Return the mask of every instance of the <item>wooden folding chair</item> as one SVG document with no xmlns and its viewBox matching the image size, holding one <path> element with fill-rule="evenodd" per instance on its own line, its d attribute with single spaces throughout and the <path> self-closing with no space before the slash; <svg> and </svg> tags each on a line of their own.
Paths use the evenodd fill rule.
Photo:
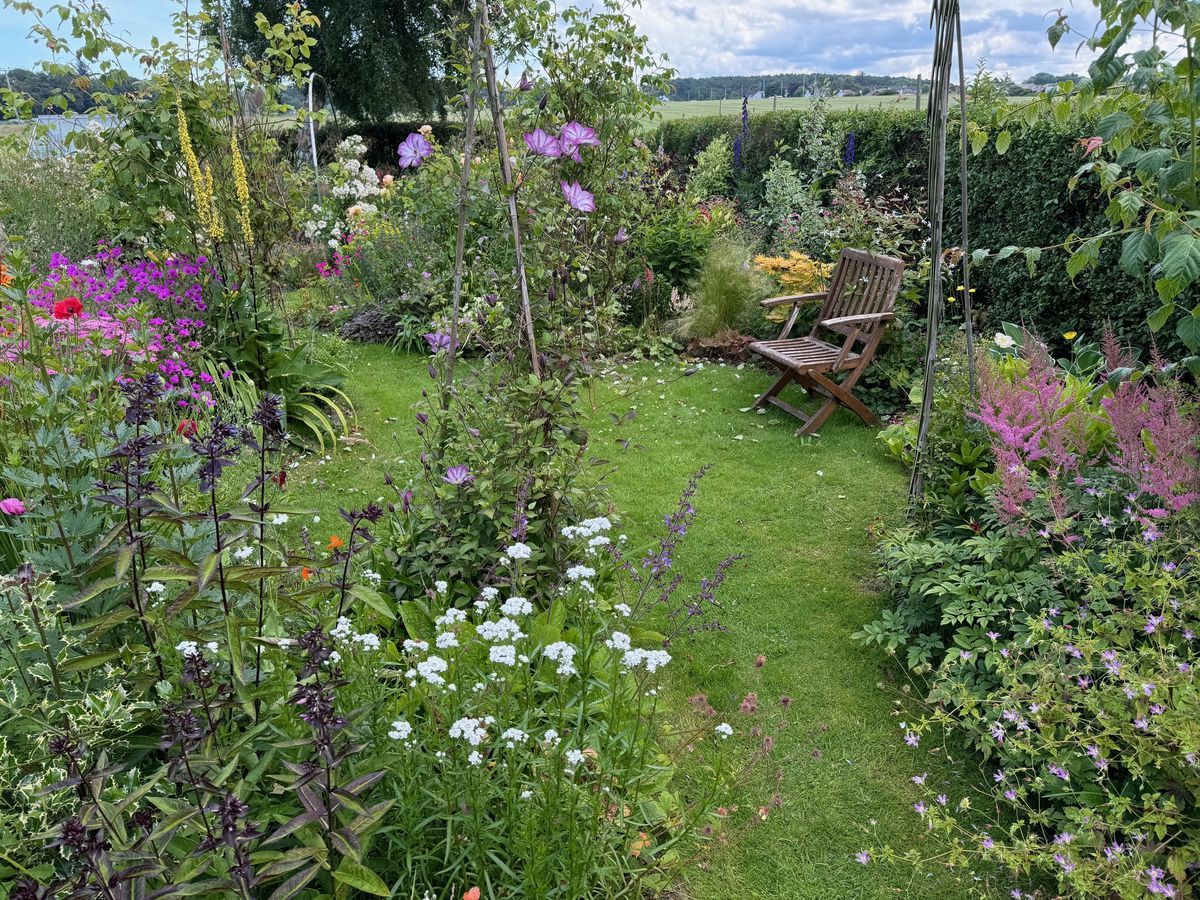
<svg viewBox="0 0 1200 900">
<path fill-rule="evenodd" d="M 765 307 L 792 305 L 792 310 L 778 339 L 753 343 L 747 349 L 776 365 L 782 372 L 778 380 L 754 402 L 757 408 L 770 403 L 802 421 L 798 434 L 813 434 L 839 405 L 854 411 L 867 425 L 879 425 L 876 416 L 851 392 L 878 349 L 887 322 L 894 318 L 893 311 L 904 267 L 902 260 L 853 249 L 843 249 L 826 292 L 778 297 L 762 301 Z M 779 393 L 792 382 L 825 397 L 825 402 L 814 414 L 807 415 L 779 398 Z M 813 330 L 805 337 L 789 337 L 803 303 L 824 300 Z M 841 347 L 822 339 L 821 334 L 842 335 Z M 840 381 L 833 378 L 843 373 Z"/>
</svg>

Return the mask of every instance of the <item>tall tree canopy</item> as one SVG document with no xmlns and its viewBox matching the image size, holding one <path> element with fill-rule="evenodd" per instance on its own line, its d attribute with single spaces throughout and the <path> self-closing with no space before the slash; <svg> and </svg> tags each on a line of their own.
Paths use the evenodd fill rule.
<svg viewBox="0 0 1200 900">
<path fill-rule="evenodd" d="M 361 121 L 385 121 L 397 113 L 428 113 L 442 106 L 444 95 L 441 78 L 442 60 L 440 33 L 443 23 L 443 5 L 424 0 L 307 0 L 305 6 L 319 17 L 321 24 L 310 62 L 315 73 L 328 82 L 332 101 L 339 112 Z M 261 52 L 262 39 L 255 22 L 260 11 L 271 22 L 282 21 L 289 0 L 234 0 L 230 5 L 230 35 L 240 52 Z"/>
</svg>

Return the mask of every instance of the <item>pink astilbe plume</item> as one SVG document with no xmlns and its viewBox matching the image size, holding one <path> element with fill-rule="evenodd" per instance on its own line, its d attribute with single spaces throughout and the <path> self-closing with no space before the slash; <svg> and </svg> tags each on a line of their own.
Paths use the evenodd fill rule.
<svg viewBox="0 0 1200 900">
<path fill-rule="evenodd" d="M 1086 451 L 1087 411 L 1068 395 L 1045 354 L 1033 354 L 1026 373 L 1012 382 L 988 365 L 981 370 L 979 411 L 968 414 L 983 424 L 991 434 L 993 452 L 1001 482 L 995 496 L 1001 518 L 1011 522 L 1024 514 L 1026 505 L 1036 496 L 1031 480 L 1034 470 L 1042 471 L 1053 478 L 1078 473 Z"/>
<path fill-rule="evenodd" d="M 1107 375 L 1118 369 L 1132 366 L 1134 362 L 1133 354 L 1123 347 L 1110 322 L 1106 322 L 1102 332 L 1101 345 L 1101 351 L 1104 357 L 1104 374 Z"/>
<path fill-rule="evenodd" d="M 1200 499 L 1200 463 L 1196 442 L 1200 427 L 1196 417 L 1185 412 L 1186 397 L 1175 383 L 1158 384 L 1148 387 L 1144 381 L 1124 381 L 1112 396 L 1101 401 L 1111 421 L 1115 446 L 1111 454 L 1113 468 L 1131 479 L 1140 491 L 1161 498 L 1176 512 Z"/>
</svg>

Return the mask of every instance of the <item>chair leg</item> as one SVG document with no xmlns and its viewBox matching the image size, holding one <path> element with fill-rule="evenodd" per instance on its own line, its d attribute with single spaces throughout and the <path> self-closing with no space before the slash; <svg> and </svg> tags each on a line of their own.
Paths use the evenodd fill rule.
<svg viewBox="0 0 1200 900">
<path fill-rule="evenodd" d="M 812 421 L 823 420 L 832 412 L 830 405 L 843 405 L 855 413 L 867 426 L 876 427 L 880 424 L 878 419 L 862 402 L 852 395 L 850 391 L 857 379 L 858 372 L 854 372 L 846 382 L 839 384 L 819 373 L 810 373 L 806 376 L 814 388 L 829 397 L 830 401 L 814 416 Z"/>
<path fill-rule="evenodd" d="M 796 374 L 792 369 L 783 370 L 781 377 L 765 392 L 754 402 L 753 407 L 760 408 L 766 405 L 772 397 L 776 397 L 781 392 L 783 388 L 796 379 Z"/>
</svg>

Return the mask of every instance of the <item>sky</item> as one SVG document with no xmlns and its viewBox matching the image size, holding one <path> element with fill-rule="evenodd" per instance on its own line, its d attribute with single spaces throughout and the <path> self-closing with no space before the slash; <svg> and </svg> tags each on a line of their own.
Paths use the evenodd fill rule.
<svg viewBox="0 0 1200 900">
<path fill-rule="evenodd" d="M 712 0 L 647 0 L 630 12 L 657 52 L 666 53 L 681 76 L 773 74 L 788 72 L 827 72 L 902 75 L 928 74 L 932 38 L 928 26 L 930 0 Z M 1052 52 L 1044 34 L 1056 15 L 1056 0 L 962 0 L 965 55 L 969 71 L 983 57 L 992 71 L 1021 80 L 1039 71 L 1058 73 L 1085 71 L 1090 55 L 1074 55 L 1078 41 L 1069 38 Z M 114 30 L 138 46 L 145 46 L 152 35 L 170 36 L 170 14 L 179 7 L 169 0 L 107 0 Z M 29 67 L 46 56 L 45 48 L 28 40 L 29 18 L 0 5 L 0 67 Z M 1058 0 L 1077 29 L 1089 33 L 1096 16 L 1091 0 Z"/>
</svg>

